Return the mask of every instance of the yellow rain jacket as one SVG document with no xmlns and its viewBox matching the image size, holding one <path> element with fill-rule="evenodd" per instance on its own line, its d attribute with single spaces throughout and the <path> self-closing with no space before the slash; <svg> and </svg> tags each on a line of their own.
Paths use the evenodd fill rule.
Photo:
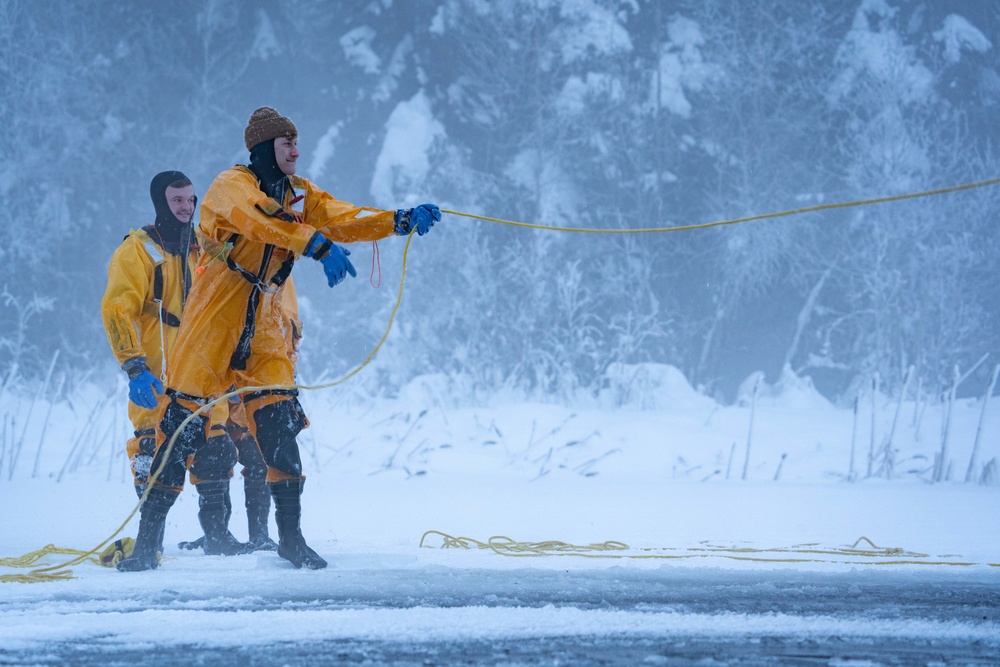
<svg viewBox="0 0 1000 667">
<path fill-rule="evenodd" d="M 187 292 L 192 282 L 199 252 L 198 245 L 192 245 L 186 257 L 166 253 L 145 229 L 133 229 L 112 255 L 108 271 L 108 280 L 101 306 L 103 320 L 108 340 L 120 366 L 137 357 L 145 357 L 147 366 L 166 384 L 167 361 L 176 341 Z M 154 431 L 158 421 L 158 410 L 141 407 L 128 401 L 128 414 L 137 434 L 126 445 L 129 459 L 133 461 L 141 449 L 150 456 L 155 445 Z M 146 440 L 146 447 L 142 447 L 142 440 Z"/>
<path fill-rule="evenodd" d="M 102 302 L 102 314 L 108 339 L 120 366 L 139 356 L 145 357 L 147 365 L 154 374 L 165 380 L 166 360 L 176 340 L 188 288 L 191 284 L 198 258 L 198 246 L 192 246 L 186 258 L 166 253 L 149 235 L 145 229 L 131 231 L 112 256 L 108 272 L 108 282 Z"/>
<path fill-rule="evenodd" d="M 289 192 L 280 206 L 261 191 L 256 177 L 248 167 L 236 166 L 220 174 L 213 182 L 201 203 L 200 228 L 206 244 L 222 250 L 202 253 L 198 270 L 202 272 L 191 289 L 177 340 L 176 353 L 168 357 L 168 387 L 191 397 L 207 398 L 223 393 L 231 386 L 241 387 L 294 384 L 294 367 L 288 351 L 292 318 L 280 307 L 289 283 L 281 281 L 316 232 L 337 243 L 374 241 L 394 234 L 394 212 L 361 208 L 336 199 L 304 178 L 293 176 L 288 179 L 295 191 L 303 196 L 301 222 L 287 220 L 295 192 Z M 234 354 L 241 339 L 247 348 L 242 356 Z M 364 210 L 374 214 L 358 218 Z"/>
</svg>

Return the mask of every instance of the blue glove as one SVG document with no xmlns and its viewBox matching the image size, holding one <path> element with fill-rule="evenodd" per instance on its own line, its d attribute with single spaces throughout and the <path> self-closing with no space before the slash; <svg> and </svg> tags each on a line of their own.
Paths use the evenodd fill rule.
<svg viewBox="0 0 1000 667">
<path fill-rule="evenodd" d="M 422 204 L 413 209 L 411 219 L 417 230 L 418 235 L 423 236 L 429 231 L 436 221 L 441 220 L 441 214 L 439 208 L 433 204 Z"/>
<path fill-rule="evenodd" d="M 149 371 L 144 358 L 140 357 L 126 363 L 123 367 L 129 377 L 129 399 L 137 406 L 151 410 L 157 406 L 157 394 L 162 394 L 164 390 L 161 381 Z"/>
<path fill-rule="evenodd" d="M 350 251 L 334 244 L 317 232 L 310 240 L 305 249 L 304 255 L 317 260 L 321 262 L 330 287 L 334 287 L 344 279 L 348 273 L 354 278 L 358 274 L 348 258 Z"/>
<path fill-rule="evenodd" d="M 408 235 L 414 228 L 421 237 L 428 232 L 437 220 L 441 220 L 441 212 L 435 204 L 422 204 L 412 209 L 398 209 L 395 214 L 395 233 L 402 235 Z"/>
</svg>

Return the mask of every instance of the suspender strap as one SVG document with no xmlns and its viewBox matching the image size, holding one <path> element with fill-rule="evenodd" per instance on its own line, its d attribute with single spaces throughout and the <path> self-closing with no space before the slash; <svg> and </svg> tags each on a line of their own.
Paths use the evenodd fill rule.
<svg viewBox="0 0 1000 667">
<path fill-rule="evenodd" d="M 256 275 L 242 267 L 230 258 L 228 256 L 226 260 L 229 268 L 243 277 L 246 281 L 250 283 L 259 291 L 268 291 L 274 288 L 279 287 L 286 281 L 291 272 L 294 262 L 294 257 L 290 257 L 284 261 L 270 281 L 265 283 Z"/>
<path fill-rule="evenodd" d="M 167 310 L 162 301 L 164 280 L 163 277 L 163 263 L 158 263 L 154 268 L 153 293 L 153 301 L 159 305 L 159 316 L 161 321 L 168 326 L 176 328 L 180 326 L 180 318 Z M 185 263 L 185 269 L 187 268 Z"/>
</svg>

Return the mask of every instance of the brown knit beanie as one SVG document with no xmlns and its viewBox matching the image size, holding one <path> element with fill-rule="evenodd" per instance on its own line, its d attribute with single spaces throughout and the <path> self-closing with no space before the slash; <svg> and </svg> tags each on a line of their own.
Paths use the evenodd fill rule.
<svg viewBox="0 0 1000 667">
<path fill-rule="evenodd" d="M 281 115 L 273 108 L 265 106 L 255 110 L 251 115 L 244 133 L 246 148 L 250 150 L 259 143 L 280 137 L 297 138 L 297 128 L 291 120 Z"/>
</svg>

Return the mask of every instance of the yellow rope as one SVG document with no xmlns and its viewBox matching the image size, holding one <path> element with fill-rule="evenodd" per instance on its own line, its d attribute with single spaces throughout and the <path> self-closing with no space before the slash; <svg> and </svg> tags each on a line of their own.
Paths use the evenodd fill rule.
<svg viewBox="0 0 1000 667">
<path fill-rule="evenodd" d="M 658 233 L 695 230 L 772 218 L 791 216 L 806 213 L 833 209 L 855 207 L 926 197 L 1000 184 L 1000 178 L 987 180 L 920 192 L 869 199 L 816 205 L 773 213 L 763 214 L 705 223 L 666 227 L 613 229 L 581 228 L 554 226 L 520 222 L 450 210 L 442 209 L 442 213 L 520 227 L 543 230 L 565 232 L 604 234 Z"/>
<path fill-rule="evenodd" d="M 899 547 L 887 548 L 878 547 L 869 538 L 862 536 L 851 547 L 815 548 L 815 544 L 798 545 L 790 547 L 761 549 L 746 547 L 724 547 L 701 542 L 703 546 L 685 549 L 673 548 L 632 548 L 618 540 L 584 545 L 576 545 L 558 541 L 520 542 L 505 536 L 492 536 L 485 542 L 468 537 L 457 537 L 435 530 L 428 530 L 421 537 L 418 548 L 455 548 L 489 550 L 499 555 L 510 557 L 572 556 L 601 559 L 672 559 L 723 558 L 733 560 L 772 563 L 825 563 L 899 565 L 909 564 L 930 565 L 973 566 L 979 563 L 951 560 L 929 560 L 929 554 L 907 551 Z M 441 537 L 441 546 L 433 547 L 427 543 L 430 536 Z M 871 548 L 857 549 L 862 541 L 867 542 Z M 992 567 L 1000 567 L 1000 563 L 985 563 Z M 819 558 L 815 556 L 832 556 L 840 558 Z M 785 557 L 773 557 L 766 554 L 778 554 Z"/>
<path fill-rule="evenodd" d="M 74 549 L 57 547 L 51 543 L 42 548 L 19 557 L 11 558 L 0 558 L 0 567 L 25 568 L 33 565 L 49 554 L 64 554 L 88 555 L 87 553 Z M 100 564 L 100 561 L 96 558 L 89 559 L 96 564 Z"/>
<path fill-rule="evenodd" d="M 389 335 L 402 298 L 409 249 L 412 238 L 410 233 L 404 248 L 398 294 L 385 331 L 369 355 L 354 369 L 336 381 L 319 385 L 270 385 L 246 387 L 227 393 L 207 403 L 185 419 L 170 440 L 159 469 L 152 472 L 143 495 L 121 525 L 105 540 L 89 551 L 65 550 L 45 553 L 77 553 L 77 557 L 60 565 L 38 568 L 25 575 L 1 575 L 0 582 L 28 582 L 72 579 L 72 573 L 66 568 L 89 559 L 118 535 L 137 513 L 167 461 L 178 436 L 191 421 L 221 401 L 240 394 L 264 390 L 287 389 L 317 390 L 336 386 L 352 378 L 371 362 Z M 657 233 L 695 230 L 832 209 L 863 206 L 924 197 L 1000 184 L 1000 178 L 921 192 L 863 200 L 818 205 L 779 212 L 705 223 L 668 227 L 625 229 L 604 229 L 561 227 L 520 222 L 444 209 L 442 213 L 532 229 L 567 232 L 604 234 Z M 551 555 L 554 551 L 564 555 L 590 555 L 580 551 L 591 548 L 557 543 L 523 544 L 498 535 L 487 546 L 500 554 L 526 556 Z M 0 561 L 22 562 L 45 549 L 17 558 Z M 602 544 L 621 545 L 613 542 Z M 570 553 L 563 553 L 564 548 Z"/>
</svg>

